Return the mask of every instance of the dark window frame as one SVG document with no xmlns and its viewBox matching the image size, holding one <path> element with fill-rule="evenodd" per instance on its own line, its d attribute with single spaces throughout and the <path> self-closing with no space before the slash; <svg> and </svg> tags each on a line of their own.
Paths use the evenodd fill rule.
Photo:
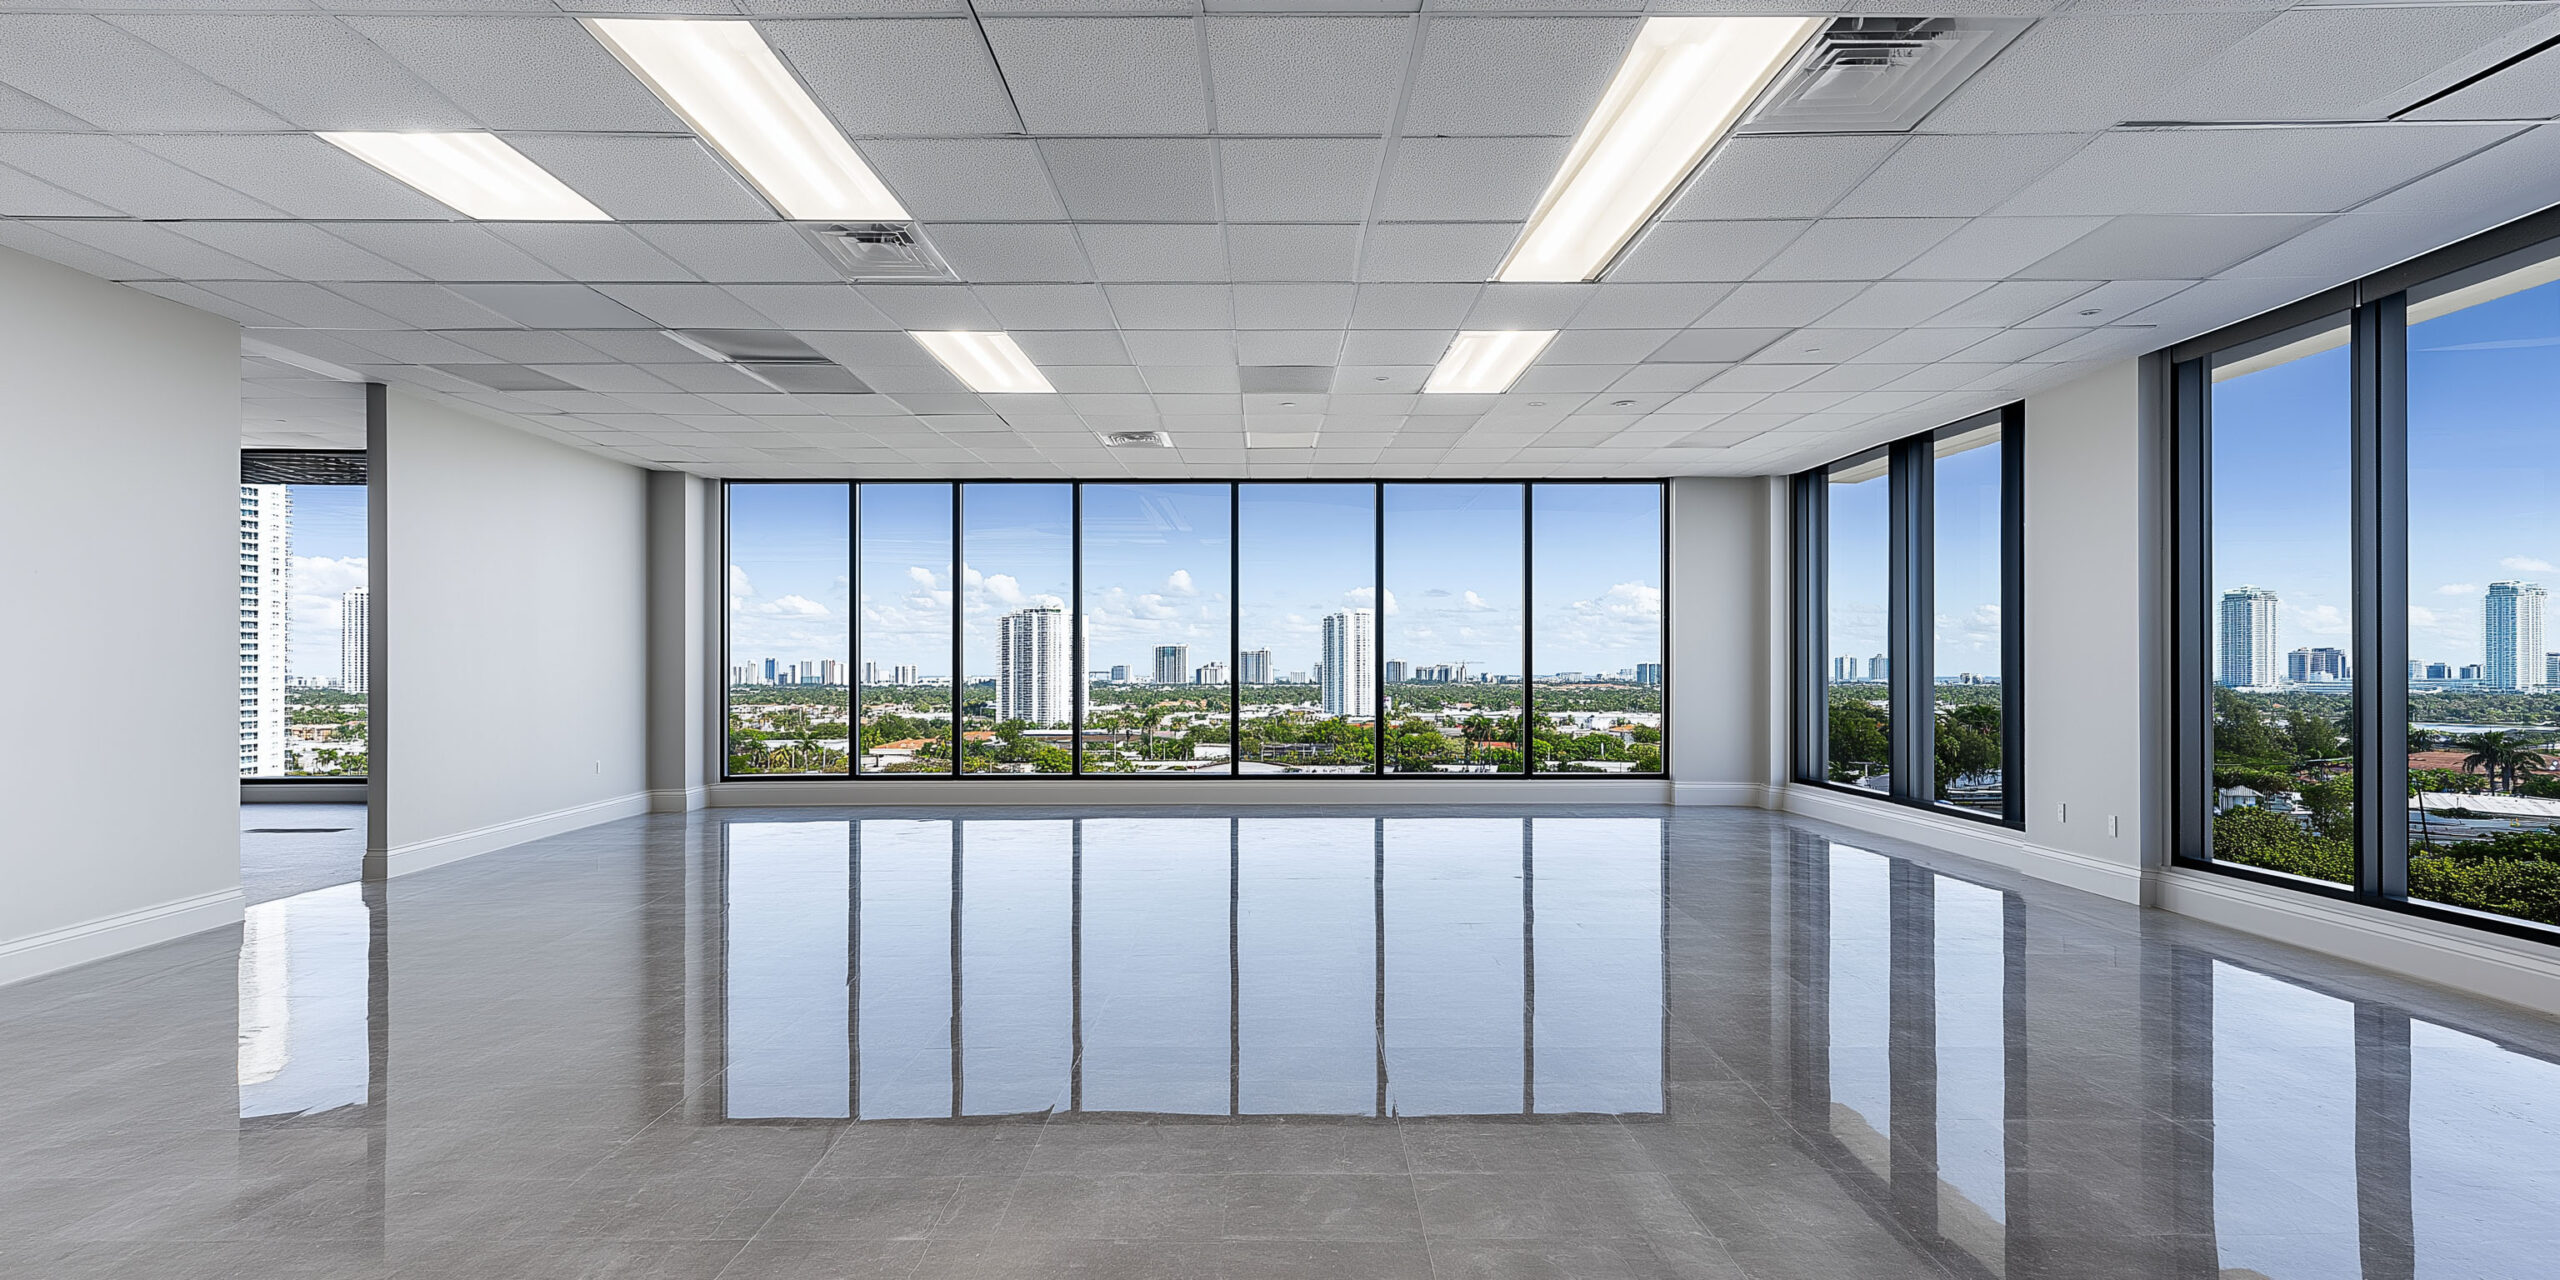
<svg viewBox="0 0 2560 1280">
<path fill-rule="evenodd" d="M 2026 826 L 2025 720 L 2024 403 L 2013 402 L 1802 471 L 1791 478 L 1792 782 L 1919 811 L 2020 830 Z M 1935 521 L 1935 447 L 1939 441 L 1994 425 L 2001 429 L 2000 574 L 2002 589 L 2002 809 L 1996 816 L 1935 800 Z M 1828 778 L 1828 485 L 1835 470 L 1871 464 L 1880 458 L 1886 461 L 1890 508 L 1887 556 L 1890 793 L 1838 784 Z"/>
<path fill-rule="evenodd" d="M 2170 482 L 2159 497 L 2168 545 L 2170 766 L 2169 864 L 2397 913 L 2560 946 L 2560 927 L 2410 897 L 2408 893 L 2407 726 L 2407 312 L 2411 294 L 2560 255 L 2560 209 L 2555 207 L 2175 346 L 2154 356 L 2154 386 L 2165 392 L 2158 450 Z M 2214 623 L 2211 594 L 2211 368 L 2217 356 L 2345 316 L 2349 328 L 2352 640 L 2357 658 L 2352 676 L 2356 884 L 2341 885 L 2213 859 L 2211 841 Z"/>
<path fill-rule="evenodd" d="M 1437 478 L 1347 479 L 1223 477 L 1083 480 L 947 479 L 898 477 L 833 479 L 745 477 L 721 481 L 717 512 L 722 581 L 731 558 L 730 489 L 766 485 L 842 485 L 848 490 L 848 569 L 853 595 L 859 599 L 861 489 L 868 484 L 946 485 L 953 492 L 952 768 L 941 772 L 865 773 L 859 769 L 861 640 L 858 618 L 848 623 L 848 742 L 846 772 L 765 774 L 729 772 L 732 619 L 727 590 L 718 593 L 717 738 L 720 782 L 827 783 L 890 781 L 1088 780 L 1163 781 L 1161 775 L 1088 773 L 1083 770 L 1083 490 L 1086 485 L 1228 485 L 1230 496 L 1229 766 L 1224 773 L 1180 775 L 1229 780 L 1430 780 L 1439 785 L 1547 779 L 1668 781 L 1674 718 L 1673 610 L 1671 577 L 1672 491 L 1666 477 L 1501 479 Z M 1493 485 L 1519 491 L 1522 580 L 1521 706 L 1517 714 L 1522 770 L 1497 774 L 1399 773 L 1385 769 L 1388 705 L 1383 598 L 1373 641 L 1373 683 L 1377 691 L 1372 768 L 1367 772 L 1335 774 L 1241 773 L 1240 515 L 1243 487 L 1284 485 L 1366 486 L 1372 491 L 1374 587 L 1384 587 L 1386 491 L 1399 486 Z M 1662 592 L 1659 631 L 1661 769 L 1643 774 L 1539 769 L 1531 730 L 1539 681 L 1531 668 L 1535 641 L 1535 503 L 1539 486 L 1653 486 L 1657 495 L 1656 569 Z M 972 485 L 1064 485 L 1069 488 L 1072 607 L 1068 610 L 1074 720 L 1069 773 L 973 773 L 963 770 L 965 600 L 957 569 L 966 562 L 965 488 Z"/>
</svg>

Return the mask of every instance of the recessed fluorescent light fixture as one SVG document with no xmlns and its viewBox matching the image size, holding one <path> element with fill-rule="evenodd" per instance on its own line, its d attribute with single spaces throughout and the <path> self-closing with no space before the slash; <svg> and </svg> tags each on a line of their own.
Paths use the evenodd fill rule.
<svg viewBox="0 0 2560 1280">
<path fill-rule="evenodd" d="M 787 216 L 793 220 L 907 221 L 909 215 L 754 28 L 744 20 L 587 19 L 589 30 L 698 134 L 716 148 Z"/>
<path fill-rule="evenodd" d="M 1672 194 L 1823 24 L 1824 19 L 1784 17 L 1658 17 L 1647 19 L 1595 111 L 1586 123 L 1496 278 L 1503 281 L 1571 282 L 1595 279 Z"/>
<path fill-rule="evenodd" d="M 1052 393 L 1055 389 L 1006 332 L 950 331 L 913 331 L 911 336 L 974 392 L 985 394 L 1023 394 Z"/>
<path fill-rule="evenodd" d="M 471 218 L 486 220 L 556 221 L 607 221 L 610 216 L 494 135 L 483 132 L 408 133 L 387 132 L 319 132 L 317 136 Z"/>
<path fill-rule="evenodd" d="M 1556 335 L 1556 331 L 1460 331 L 1422 389 L 1427 394 L 1496 394 L 1510 387 Z"/>
</svg>

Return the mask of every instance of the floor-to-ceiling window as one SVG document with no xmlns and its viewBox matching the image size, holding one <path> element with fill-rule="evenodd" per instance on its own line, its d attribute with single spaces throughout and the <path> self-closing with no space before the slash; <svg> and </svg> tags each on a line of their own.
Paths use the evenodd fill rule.
<svg viewBox="0 0 2560 1280">
<path fill-rule="evenodd" d="M 1456 482 L 737 482 L 727 486 L 728 777 L 1409 775 L 1434 777 L 1661 776 L 1667 727 L 1666 490 L 1661 481 Z"/>
<path fill-rule="evenodd" d="M 239 774 L 252 779 L 305 778 L 361 779 L 368 772 L 370 600 L 368 582 L 368 498 L 366 458 L 362 453 L 261 450 L 243 451 L 237 534 Z"/>
<path fill-rule="evenodd" d="M 2549 592 L 2560 561 L 2560 469 L 2544 461 L 2559 415 L 2560 263 L 2558 218 L 2503 230 L 2173 349 L 2165 362 L 2172 546 L 2176 860 L 2273 884 L 2553 941 L 2560 933 L 2560 676 L 2560 645 L 2549 636 Z"/>
<path fill-rule="evenodd" d="M 849 716 L 851 492 L 841 484 L 756 483 L 730 485 L 728 497 L 727 624 L 727 769 L 730 774 L 837 775 L 847 771 L 852 746 Z"/>
<path fill-rule="evenodd" d="M 1794 770 L 1797 780 L 2020 826 L 2025 819 L 2022 775 L 2023 558 L 2020 449 L 2023 410 L 2013 405 L 1867 451 L 1798 475 L 1793 485 L 1795 669 Z"/>
</svg>

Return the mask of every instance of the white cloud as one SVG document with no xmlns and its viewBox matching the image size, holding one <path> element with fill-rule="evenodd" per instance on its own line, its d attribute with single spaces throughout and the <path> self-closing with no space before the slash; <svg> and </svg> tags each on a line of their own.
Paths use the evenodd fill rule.
<svg viewBox="0 0 2560 1280">
<path fill-rule="evenodd" d="M 753 592 L 748 575 L 742 567 L 731 565 L 728 572 L 728 586 L 730 595 L 735 599 L 742 599 L 752 596 Z"/>
<path fill-rule="evenodd" d="M 2307 608 L 2285 603 L 2280 606 L 2284 616 L 2283 631 L 2300 632 L 2323 637 L 2347 635 L 2351 629 L 2351 621 L 2337 606 L 2325 604 Z"/>
<path fill-rule="evenodd" d="M 2433 609 L 2413 604 L 2408 607 L 2408 625 L 2414 628 L 2432 628 L 2438 624 L 2439 618 Z"/>
<path fill-rule="evenodd" d="M 1168 594 L 1187 597 L 1197 595 L 1198 591 L 1191 576 L 1187 570 L 1177 569 L 1166 579 L 1165 590 Z"/>
<path fill-rule="evenodd" d="M 1482 598 L 1478 593 L 1470 590 L 1463 593 L 1463 602 L 1468 608 L 1476 610 L 1488 610 L 1494 607 Z"/>
<path fill-rule="evenodd" d="M 930 569 L 922 566 L 910 566 L 907 571 L 909 581 L 924 589 L 934 589 L 940 585 L 941 576 Z"/>
<path fill-rule="evenodd" d="M 2509 556 L 2501 559 L 2499 563 L 2504 568 L 2517 572 L 2538 573 L 2560 572 L 2560 567 L 2541 559 L 2523 556 Z"/>
<path fill-rule="evenodd" d="M 755 611 L 764 614 L 807 618 L 821 618 L 830 616 L 830 611 L 825 604 L 796 594 L 790 594 L 754 607 Z"/>
<path fill-rule="evenodd" d="M 2482 588 L 2476 584 L 2466 583 L 2447 583 L 2436 588 L 2436 594 L 2448 596 L 2472 596 L 2480 594 Z"/>
<path fill-rule="evenodd" d="M 1343 592 L 1342 598 L 1348 608 L 1371 607 L 1376 592 L 1372 588 L 1362 587 Z M 1393 616 L 1398 613 L 1398 599 L 1391 589 L 1385 593 L 1384 615 Z M 1448 594 L 1443 591 L 1436 594 Z"/>
</svg>

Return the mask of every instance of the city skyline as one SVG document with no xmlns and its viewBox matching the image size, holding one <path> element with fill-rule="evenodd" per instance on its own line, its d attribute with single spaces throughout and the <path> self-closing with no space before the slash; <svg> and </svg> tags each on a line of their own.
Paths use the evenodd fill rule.
<svg viewBox="0 0 2560 1280">
<path fill-rule="evenodd" d="M 2560 469 L 2543 462 L 2559 378 L 2545 349 L 2560 344 L 2560 286 L 2544 284 L 2424 320 L 2408 330 L 2408 654 L 2421 664 L 2486 665 L 2490 647 L 2485 591 L 2499 581 L 2551 583 L 2560 572 Z M 2275 366 L 2224 378 L 2213 385 L 2213 500 L 2212 591 L 2216 598 L 2244 583 L 2273 589 L 2282 599 L 2276 626 L 2285 648 L 2330 646 L 2352 653 L 2350 580 L 2349 353 L 2340 331 L 2331 336 L 2340 344 Z M 2540 621 L 2549 634 L 2547 599 Z"/>
<path fill-rule="evenodd" d="M 1121 666 L 1152 674 L 1157 644 L 1186 644 L 1192 661 L 1231 661 L 1229 556 L 1241 561 L 1246 587 L 1235 606 L 1243 650 L 1269 650 L 1274 675 L 1321 664 L 1323 618 L 1348 608 L 1374 607 L 1370 485 L 1247 485 L 1243 499 L 1243 543 L 1231 554 L 1226 531 L 1230 498 L 1225 484 L 1086 485 L 1084 501 L 1085 670 Z M 834 484 L 758 484 L 733 487 L 730 579 L 731 656 L 916 664 L 925 680 L 948 680 L 951 646 L 950 488 L 931 484 L 874 484 L 863 487 L 861 546 L 848 548 L 846 489 Z M 1413 486 L 1396 492 L 1390 506 L 1390 583 L 1385 602 L 1387 645 L 1411 664 L 1468 662 L 1479 674 L 1522 675 L 1518 485 Z M 1662 661 L 1658 489 L 1559 485 L 1538 489 L 1537 668 L 1612 673 Z M 969 485 L 969 565 L 962 567 L 965 669 L 976 682 L 995 676 L 995 617 L 1035 603 L 1066 607 L 1074 585 L 1065 484 Z M 862 652 L 850 656 L 854 585 L 843 569 L 859 553 Z M 1509 494 L 1487 522 L 1472 504 Z M 1507 544 L 1483 531 L 1508 526 Z"/>
</svg>

